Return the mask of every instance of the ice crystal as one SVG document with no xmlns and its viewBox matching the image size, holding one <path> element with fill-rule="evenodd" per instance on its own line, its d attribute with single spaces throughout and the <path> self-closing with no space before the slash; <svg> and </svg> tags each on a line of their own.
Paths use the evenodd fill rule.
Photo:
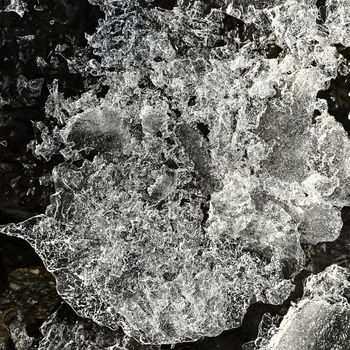
<svg viewBox="0 0 350 350">
<path fill-rule="evenodd" d="M 106 13 L 96 32 L 87 40 L 100 60 L 90 61 L 86 71 L 98 77 L 109 90 L 101 98 L 95 88 L 76 99 L 65 100 L 54 86 L 47 104 L 47 117 L 57 125 L 50 129 L 41 123 L 43 143 L 35 146 L 35 153 L 48 159 L 58 151 L 67 159 L 52 172 L 56 190 L 46 214 L 4 229 L 5 233 L 25 238 L 35 248 L 57 280 L 59 293 L 78 313 L 112 329 L 122 326 L 125 332 L 144 343 L 172 343 L 216 335 L 225 330 L 239 325 L 249 305 L 254 302 L 281 303 L 294 288 L 290 280 L 305 262 L 300 242 L 311 244 L 337 239 L 342 224 L 340 214 L 341 206 L 349 205 L 350 143 L 344 128 L 326 111 L 326 105 L 317 99 L 317 94 L 336 74 L 341 61 L 334 44 L 347 45 L 349 30 L 346 19 L 349 7 L 346 1 L 332 1 L 328 7 L 326 20 L 320 23 L 318 9 L 314 0 L 259 1 L 254 8 L 252 1 L 231 2 L 179 1 L 173 9 L 154 7 L 152 1 L 115 1 L 93 0 Z M 277 58 L 269 53 L 271 46 L 280 48 Z M 74 164 L 89 154 L 96 154 L 94 159 Z"/>
<path fill-rule="evenodd" d="M 308 278 L 306 282 L 305 293 L 303 299 L 295 306 L 290 309 L 277 330 L 268 343 L 258 348 L 261 350 L 279 350 L 306 349 L 329 350 L 335 349 L 340 350 L 345 350 L 349 348 L 350 340 L 350 330 L 349 321 L 350 317 L 349 290 L 350 285 L 349 280 L 349 271 L 334 265 L 317 275 Z"/>
</svg>

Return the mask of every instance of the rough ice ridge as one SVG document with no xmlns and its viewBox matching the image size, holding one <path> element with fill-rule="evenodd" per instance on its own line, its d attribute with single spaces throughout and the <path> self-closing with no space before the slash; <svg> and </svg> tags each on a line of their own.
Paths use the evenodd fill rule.
<svg viewBox="0 0 350 350">
<path fill-rule="evenodd" d="M 98 96 L 97 87 L 75 99 L 64 99 L 54 85 L 47 106 L 47 117 L 55 127 L 38 124 L 44 142 L 33 146 L 37 155 L 49 159 L 54 153 L 61 153 L 67 161 L 55 168 L 53 175 L 56 191 L 45 214 L 5 229 L 5 233 L 26 239 L 36 250 L 57 280 L 59 294 L 81 315 L 113 329 L 122 326 L 125 332 L 143 343 L 173 343 L 217 335 L 226 329 L 239 326 L 248 306 L 253 302 L 282 303 L 293 289 L 291 278 L 303 267 L 304 259 L 301 242 L 313 244 L 336 239 L 341 227 L 340 208 L 349 204 L 350 142 L 342 126 L 327 112 L 325 103 L 316 99 L 317 91 L 325 88 L 343 62 L 333 44 L 347 45 L 350 36 L 347 18 L 350 8 L 348 1 L 329 1 L 326 21 L 320 23 L 315 0 L 270 2 L 236 1 L 215 1 L 216 5 L 209 6 L 207 2 L 179 0 L 173 9 L 163 9 L 149 5 L 146 11 L 136 0 L 122 1 L 93 0 L 106 14 L 96 31 L 88 40 L 99 60 L 90 61 L 87 70 L 100 78 L 100 83 L 109 88 L 105 96 Z M 268 58 L 267 52 L 272 45 L 282 49 L 277 58 Z M 80 161 L 88 153 L 97 155 L 91 160 Z M 320 112 L 318 118 L 313 118 L 315 108 Z"/>
</svg>

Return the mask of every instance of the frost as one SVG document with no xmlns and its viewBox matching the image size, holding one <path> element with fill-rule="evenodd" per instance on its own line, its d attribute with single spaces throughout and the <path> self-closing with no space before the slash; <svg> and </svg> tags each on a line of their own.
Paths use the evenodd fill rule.
<svg viewBox="0 0 350 350">
<path fill-rule="evenodd" d="M 348 302 L 350 285 L 349 278 L 350 276 L 349 271 L 335 265 L 333 265 L 317 275 L 309 277 L 306 282 L 304 297 L 298 304 L 290 309 L 278 328 L 267 344 L 257 347 L 261 350 L 279 350 L 306 349 L 329 350 L 333 349 L 342 350 L 348 349 L 350 342 L 350 328 L 349 324 L 350 314 L 350 306 Z"/>
<path fill-rule="evenodd" d="M 257 2 L 222 2 L 214 8 L 203 1 L 181 1 L 171 10 L 157 8 L 147 1 L 147 11 L 136 1 L 96 1 L 106 13 L 95 34 L 87 38 L 101 62 L 91 62 L 86 68 L 88 72 L 99 77 L 109 89 L 104 96 L 98 98 L 97 87 L 75 99 L 64 99 L 54 83 L 46 108 L 47 117 L 56 126 L 37 125 L 42 132 L 43 143 L 34 145 L 34 153 L 47 159 L 59 152 L 66 161 L 54 169 L 53 176 L 56 190 L 46 214 L 4 229 L 4 233 L 23 237 L 35 248 L 57 280 L 59 294 L 81 315 L 113 329 L 122 326 L 125 332 L 141 342 L 157 344 L 194 340 L 204 336 L 214 336 L 227 329 L 239 326 L 249 305 L 257 301 L 281 304 L 293 289 L 292 278 L 303 267 L 304 259 L 301 243 L 313 244 L 337 239 L 342 225 L 340 208 L 349 204 L 350 142 L 342 126 L 327 113 L 325 104 L 317 100 L 317 94 L 334 77 L 341 62 L 334 46 L 338 43 L 346 44 L 347 24 L 337 20 L 348 10 L 346 1 L 334 1 L 327 9 L 329 15 L 323 24 L 318 23 L 319 12 L 314 1 Z M 277 58 L 268 58 L 266 52 L 272 44 L 281 49 Z M 316 108 L 320 116 L 312 120 Z"/>
</svg>

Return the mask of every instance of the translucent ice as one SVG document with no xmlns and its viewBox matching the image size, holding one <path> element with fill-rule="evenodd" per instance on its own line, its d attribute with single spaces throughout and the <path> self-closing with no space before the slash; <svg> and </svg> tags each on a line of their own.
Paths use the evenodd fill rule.
<svg viewBox="0 0 350 350">
<path fill-rule="evenodd" d="M 336 239 L 342 226 L 340 208 L 349 204 L 350 142 L 342 126 L 327 113 L 325 104 L 317 100 L 317 93 L 336 75 L 340 60 L 334 45 L 339 43 L 346 44 L 348 29 L 346 20 L 339 21 L 349 9 L 346 1 L 333 1 L 328 10 L 329 17 L 320 25 L 318 9 L 314 0 L 271 2 L 254 7 L 249 1 L 227 3 L 218 1 L 219 6 L 211 6 L 205 1 L 178 1 L 178 5 L 170 10 L 155 7 L 147 0 L 147 10 L 137 1 L 96 1 L 107 14 L 88 41 L 101 60 L 90 62 L 86 69 L 110 88 L 104 96 L 99 98 L 95 88 L 76 99 L 65 100 L 54 88 L 47 104 L 47 117 L 57 123 L 52 130 L 40 123 L 43 143 L 35 145 L 35 153 L 48 159 L 58 151 L 67 159 L 52 172 L 56 190 L 46 214 L 4 229 L 7 234 L 23 237 L 35 248 L 57 280 L 59 293 L 78 313 L 112 329 L 122 326 L 126 333 L 145 343 L 172 343 L 216 335 L 225 330 L 239 325 L 249 305 L 254 302 L 280 303 L 287 298 L 293 287 L 291 279 L 305 263 L 300 242 L 313 244 Z M 281 48 L 278 57 L 268 59 L 266 52 L 272 44 Z M 78 163 L 88 153 L 97 154 L 93 159 Z M 313 119 L 315 108 L 320 116 Z"/>
<path fill-rule="evenodd" d="M 27 10 L 27 5 L 25 1 L 23 0 L 11 0 L 10 4 L 6 7 L 5 11 L 12 12 L 16 12 L 20 17 L 24 17 L 23 16 Z"/>
<path fill-rule="evenodd" d="M 349 271 L 334 265 L 317 275 L 307 278 L 304 297 L 298 304 L 290 309 L 273 336 L 266 344 L 258 347 L 261 350 L 290 350 L 299 349 L 322 350 L 345 350 L 349 348 L 350 344 L 350 328 L 349 324 L 350 316 L 350 305 L 348 302 L 350 285 L 349 280 Z"/>
<path fill-rule="evenodd" d="M 91 321 L 73 316 L 62 307 L 58 311 L 46 320 L 40 329 L 44 337 L 40 341 L 38 350 L 125 350 L 160 350 L 159 346 L 143 346 L 139 344 L 133 339 L 126 336 L 120 330 L 116 331 L 112 331 L 106 327 L 100 327 Z"/>
</svg>

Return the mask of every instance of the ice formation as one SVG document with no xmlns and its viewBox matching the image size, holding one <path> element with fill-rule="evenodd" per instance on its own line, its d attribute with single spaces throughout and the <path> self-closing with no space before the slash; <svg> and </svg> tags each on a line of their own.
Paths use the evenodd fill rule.
<svg viewBox="0 0 350 350">
<path fill-rule="evenodd" d="M 7 7 L 5 11 L 11 12 L 15 12 L 21 17 L 23 17 L 24 13 L 27 11 L 27 7 L 26 3 L 22 0 L 11 0 L 10 4 Z"/>
<path fill-rule="evenodd" d="M 350 318 L 349 289 L 350 285 L 349 278 L 350 276 L 349 271 L 335 265 L 333 265 L 317 275 L 309 277 L 306 282 L 304 297 L 299 303 L 290 309 L 282 321 L 278 329 L 272 329 L 270 335 L 270 339 L 260 339 L 261 345 L 249 349 L 270 350 L 292 350 L 296 349 L 339 350 L 348 350 L 350 342 L 350 329 L 349 322 Z"/>
<path fill-rule="evenodd" d="M 5 228 L 4 233 L 24 238 L 34 247 L 56 279 L 59 293 L 81 315 L 113 329 L 122 326 L 125 332 L 143 343 L 173 343 L 217 335 L 226 329 L 239 326 L 247 308 L 256 301 L 277 304 L 286 299 L 293 288 L 291 278 L 303 267 L 304 259 L 301 243 L 313 244 L 336 239 L 342 226 L 340 208 L 349 204 L 350 142 L 341 124 L 328 114 L 325 102 L 317 100 L 317 92 L 326 86 L 344 63 L 334 44 L 348 45 L 350 2 L 343 0 L 327 1 L 326 19 L 321 18 L 315 0 L 255 1 L 209 1 L 179 0 L 175 6 L 156 7 L 152 1 L 92 0 L 106 13 L 94 35 L 87 38 L 98 59 L 90 61 L 86 71 L 98 77 L 107 91 L 102 97 L 95 88 L 76 99 L 64 99 L 54 83 L 47 105 L 47 117 L 51 127 L 39 122 L 43 142 L 35 146 L 34 153 L 47 159 L 57 152 L 62 154 L 66 161 L 55 168 L 53 175 L 56 191 L 45 214 Z"/>
<path fill-rule="evenodd" d="M 39 343 L 38 350 L 125 350 L 160 350 L 160 346 L 153 346 L 141 345 L 132 338 L 125 336 L 121 330 L 113 331 L 105 327 L 98 327 L 93 321 L 72 316 L 70 312 L 64 312 L 64 307 L 62 307 L 48 318 L 42 326 L 41 330 L 43 337 Z"/>
</svg>

